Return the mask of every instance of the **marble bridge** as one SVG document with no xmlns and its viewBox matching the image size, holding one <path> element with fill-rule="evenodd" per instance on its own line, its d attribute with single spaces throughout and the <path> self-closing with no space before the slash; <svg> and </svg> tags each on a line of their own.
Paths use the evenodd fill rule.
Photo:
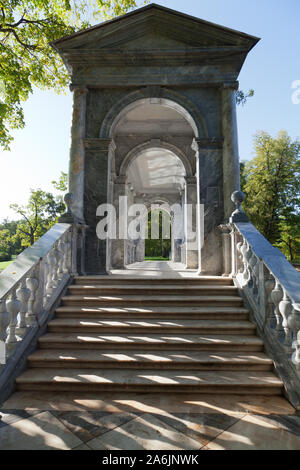
<svg viewBox="0 0 300 470">
<path fill-rule="evenodd" d="M 70 151 L 69 192 L 66 196 L 67 211 L 53 227 L 31 247 L 24 250 L 0 276 L 0 338 L 4 351 L 0 367 L 0 448 L 134 449 L 271 448 L 277 440 L 279 448 L 300 449 L 299 425 L 300 391 L 300 275 L 277 248 L 273 247 L 249 221 L 241 208 L 244 196 L 240 191 L 236 107 L 237 79 L 246 57 L 259 41 L 256 37 L 155 5 L 151 4 L 125 15 L 55 41 L 51 45 L 61 56 L 70 74 L 74 101 Z M 118 203 L 123 196 L 127 198 L 129 208 L 142 203 L 148 212 L 154 204 L 180 205 L 182 215 L 180 236 L 173 230 L 171 213 L 171 253 L 169 262 L 145 262 L 145 238 L 133 240 L 126 236 L 102 239 L 97 238 L 98 207 L 109 202 L 115 209 L 117 227 L 130 222 L 132 215 L 123 211 Z M 46 436 L 48 428 L 56 429 L 53 439 Z M 147 216 L 139 229 L 141 233 L 147 223 Z"/>
</svg>

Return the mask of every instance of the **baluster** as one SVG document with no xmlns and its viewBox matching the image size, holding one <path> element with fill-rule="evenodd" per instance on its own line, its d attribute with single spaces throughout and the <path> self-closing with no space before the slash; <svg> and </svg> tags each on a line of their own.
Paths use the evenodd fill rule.
<svg viewBox="0 0 300 470">
<path fill-rule="evenodd" d="M 30 295 L 28 303 L 28 311 L 26 315 L 26 318 L 27 326 L 36 326 L 38 323 L 38 318 L 34 308 L 34 305 L 36 297 L 36 292 L 38 288 L 39 283 L 37 279 L 34 276 L 34 272 L 32 272 L 30 276 L 26 280 L 26 285 L 30 291 Z"/>
<path fill-rule="evenodd" d="M 52 269 L 50 261 L 50 253 L 48 253 L 45 260 L 46 265 L 45 282 L 45 300 L 47 304 L 47 302 L 52 293 Z"/>
<path fill-rule="evenodd" d="M 57 246 L 58 258 L 58 268 L 57 273 L 59 281 L 63 278 L 63 273 L 64 275 L 63 269 L 65 253 L 65 244 L 63 240 L 61 239 L 60 239 Z"/>
<path fill-rule="evenodd" d="M 259 277 L 260 263 L 256 255 L 255 256 L 254 254 L 256 261 L 253 267 L 252 271 L 254 283 L 253 290 L 255 296 L 258 296 L 259 288 Z M 257 299 L 258 301 L 260 300 L 258 299 Z"/>
<path fill-rule="evenodd" d="M 58 273 L 59 265 L 59 253 L 57 248 L 57 244 L 55 244 L 52 250 L 53 262 L 52 268 L 53 266 L 52 275 L 52 284 L 54 290 L 58 285 L 59 283 Z"/>
<path fill-rule="evenodd" d="M 55 277 L 55 267 L 56 259 L 53 253 L 52 249 L 48 255 L 48 272 L 46 290 L 47 296 L 47 300 L 50 298 L 54 289 Z"/>
<path fill-rule="evenodd" d="M 280 301 L 279 306 L 279 310 L 281 314 L 282 318 L 282 326 L 284 330 L 284 344 L 289 347 L 291 344 L 291 335 L 289 326 L 288 322 L 288 318 L 291 313 L 292 309 L 292 306 L 290 301 L 285 290 L 283 290 L 284 296 L 283 294 L 283 299 Z"/>
<path fill-rule="evenodd" d="M 16 292 L 17 297 L 19 300 L 21 305 L 20 307 L 20 311 L 19 320 L 17 326 L 17 332 L 20 337 L 22 337 L 25 335 L 26 331 L 27 324 L 26 323 L 26 315 L 28 306 L 28 302 L 31 294 L 30 289 L 27 288 L 25 278 L 24 278 Z"/>
<path fill-rule="evenodd" d="M 292 362 L 296 365 L 297 369 L 300 369 L 300 306 L 299 304 L 295 305 L 294 303 L 291 314 L 288 318 L 288 324 L 290 329 L 292 333 L 292 348 L 296 350 L 295 351 L 292 356 Z"/>
<path fill-rule="evenodd" d="M 265 281 L 265 286 L 264 284 L 265 289 L 266 309 L 266 315 L 264 324 L 264 328 L 267 324 L 271 329 L 272 327 L 272 322 L 274 318 L 273 313 L 273 304 L 271 296 L 271 294 L 274 288 L 275 284 L 275 278 L 271 277 Z"/>
<path fill-rule="evenodd" d="M 71 235 L 71 231 L 69 231 L 66 233 L 65 240 L 65 254 L 64 258 L 63 269 L 64 273 L 69 273 L 71 270 L 71 243 L 70 239 Z"/>
<path fill-rule="evenodd" d="M 256 256 L 252 250 L 250 248 L 250 254 L 248 266 L 249 277 L 248 282 L 249 287 L 251 288 L 253 292 L 253 296 L 254 296 L 256 288 L 256 281 L 254 273 L 254 269 L 257 263 L 257 259 Z"/>
<path fill-rule="evenodd" d="M 7 329 L 10 322 L 10 316 L 6 306 L 7 298 L 5 295 L 0 301 L 0 340 L 2 341 L 6 341 L 7 335 Z"/>
<path fill-rule="evenodd" d="M 6 340 L 8 356 L 12 353 L 18 341 L 18 337 L 16 336 L 17 318 L 19 311 L 20 313 L 21 303 L 17 298 L 16 293 L 16 288 L 12 292 L 11 297 L 6 303 L 8 311 L 10 315 L 10 320 L 8 328 L 8 335 Z"/>
<path fill-rule="evenodd" d="M 276 326 L 275 328 L 277 332 L 281 331 L 281 316 L 279 310 L 279 304 L 281 300 L 283 295 L 278 281 L 276 278 L 275 282 L 275 286 L 271 293 L 271 298 L 274 305 L 274 313 L 276 320 Z"/>
<path fill-rule="evenodd" d="M 45 307 L 47 303 L 48 297 L 48 291 L 47 293 L 49 279 L 50 273 L 50 266 L 48 260 L 48 256 L 46 256 L 42 262 L 43 263 L 44 275 L 44 282 L 43 301 L 43 307 Z"/>
<path fill-rule="evenodd" d="M 245 238 L 243 238 L 243 242 L 240 250 L 242 255 L 243 264 L 243 268 L 242 272 L 244 281 L 246 281 L 248 278 L 248 263 L 246 258 L 246 254 L 248 250 L 248 246 L 247 242 Z"/>
<path fill-rule="evenodd" d="M 238 270 L 237 268 L 238 273 L 242 273 L 243 271 L 243 256 L 241 250 L 241 248 L 243 244 L 243 240 L 241 240 L 237 243 L 236 247 L 237 253 L 237 264 Z M 238 233 L 238 235 L 240 239 L 240 235 Z"/>
</svg>

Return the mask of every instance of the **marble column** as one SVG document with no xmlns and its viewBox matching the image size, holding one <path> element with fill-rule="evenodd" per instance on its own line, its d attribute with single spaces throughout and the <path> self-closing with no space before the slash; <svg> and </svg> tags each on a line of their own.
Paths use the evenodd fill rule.
<svg viewBox="0 0 300 470">
<path fill-rule="evenodd" d="M 135 245 L 137 241 L 130 238 L 128 232 L 128 237 L 126 237 L 125 244 L 125 265 L 127 265 L 131 264 L 135 262 Z M 131 182 L 128 182 L 126 188 L 126 192 L 128 203 L 128 212 L 130 208 L 135 202 L 135 200 L 136 194 L 132 185 Z M 129 214 L 127 214 L 127 218 L 128 228 L 130 223 L 134 218 L 134 216 L 129 216 Z"/>
<path fill-rule="evenodd" d="M 233 205 L 231 199 L 231 194 L 235 191 L 240 189 L 240 171 L 239 164 L 238 141 L 237 129 L 236 106 L 236 90 L 238 86 L 237 82 L 230 84 L 224 84 L 221 91 L 222 101 L 222 119 L 223 147 L 223 181 L 224 203 L 224 220 L 228 220 L 233 210 Z"/>
<path fill-rule="evenodd" d="M 69 166 L 69 192 L 73 193 L 74 197 L 72 204 L 72 211 L 74 215 L 79 223 L 84 223 L 84 178 L 85 156 L 85 152 L 83 139 L 85 138 L 86 128 L 86 102 L 88 90 L 86 87 L 74 87 L 71 85 L 69 90 L 73 91 L 73 111 L 71 133 L 71 142 Z"/>
<path fill-rule="evenodd" d="M 115 208 L 116 212 L 117 239 L 111 241 L 111 267 L 114 269 L 123 269 L 127 261 L 127 252 L 125 252 L 125 245 L 126 243 L 124 237 L 125 234 L 120 233 L 120 222 L 123 228 L 128 223 L 127 216 L 127 211 L 126 214 L 121 206 L 120 208 L 120 197 L 123 197 L 127 195 L 127 176 L 117 176 L 114 181 L 114 186 L 113 204 Z"/>
<path fill-rule="evenodd" d="M 174 245 L 172 255 L 172 260 L 175 262 L 181 262 L 181 246 L 177 239 L 174 240 Z"/>
<path fill-rule="evenodd" d="M 185 196 L 185 230 L 186 252 L 186 268 L 194 269 L 198 269 L 198 265 L 197 232 L 198 232 L 197 227 L 197 178 L 193 176 L 191 177 L 186 177 Z"/>
<path fill-rule="evenodd" d="M 137 262 L 141 262 L 144 261 L 145 255 L 145 241 L 143 238 L 139 238 L 137 243 L 136 246 L 136 257 L 135 261 Z"/>
<path fill-rule="evenodd" d="M 103 274 L 107 273 L 107 240 L 102 240 L 97 237 L 96 230 L 97 225 L 100 220 L 96 213 L 98 206 L 109 202 L 109 188 L 110 174 L 109 170 L 111 157 L 113 150 L 113 141 L 110 139 L 96 138 L 84 139 L 86 164 L 84 183 L 85 187 L 84 198 L 84 216 L 88 227 L 86 235 L 86 268 L 87 274 Z"/>
<path fill-rule="evenodd" d="M 192 147 L 195 152 L 196 162 L 197 186 L 197 220 L 198 246 L 198 275 L 217 275 L 221 274 L 222 266 L 222 248 L 221 235 L 217 227 L 224 221 L 223 204 L 223 188 L 222 153 L 223 139 L 219 137 L 211 138 L 198 138 L 193 141 Z"/>
</svg>

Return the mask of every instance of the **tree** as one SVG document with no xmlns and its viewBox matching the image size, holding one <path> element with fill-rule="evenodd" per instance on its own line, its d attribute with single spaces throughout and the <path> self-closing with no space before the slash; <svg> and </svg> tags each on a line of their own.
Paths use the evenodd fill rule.
<svg viewBox="0 0 300 470">
<path fill-rule="evenodd" d="M 238 90 L 236 93 L 236 102 L 239 106 L 241 104 L 243 107 L 246 103 L 248 98 L 253 97 L 254 95 L 254 91 L 255 90 L 251 89 L 246 93 L 241 90 Z"/>
<path fill-rule="evenodd" d="M 51 182 L 53 186 L 56 190 L 61 192 L 63 193 L 67 192 L 68 188 L 68 174 L 64 172 L 61 172 L 60 176 L 58 181 L 55 181 L 55 180 Z M 61 197 L 63 197 L 62 195 Z"/>
<path fill-rule="evenodd" d="M 11 259 L 11 254 L 10 235 L 9 230 L 5 229 L 1 229 L 3 230 L 0 230 L 0 261 L 7 261 Z"/>
<path fill-rule="evenodd" d="M 275 244 L 287 257 L 292 263 L 300 261 L 300 214 L 296 214 L 290 213 L 288 217 L 286 216 L 281 218 L 279 225 L 280 237 L 279 241 Z"/>
<path fill-rule="evenodd" d="M 6 261 L 11 259 L 12 255 L 18 255 L 22 250 L 21 240 L 17 233 L 17 227 L 19 223 L 18 221 L 12 221 L 4 220 L 0 225 L 0 261 Z"/>
<path fill-rule="evenodd" d="M 169 259 L 169 254 L 171 250 L 171 243 L 170 238 L 164 238 L 163 229 L 163 218 L 166 218 L 164 222 L 169 225 L 169 216 L 167 212 L 156 209 L 148 212 L 148 237 L 145 241 L 145 254 L 146 258 L 162 258 Z M 151 238 L 151 224 L 156 224 L 158 231 L 158 239 Z"/>
<path fill-rule="evenodd" d="M 54 40 L 90 26 L 92 22 L 110 18 L 124 13 L 137 6 L 136 0 L 0 0 L 0 145 L 8 151 L 10 143 L 13 139 L 10 130 L 24 127 L 25 123 L 22 102 L 26 100 L 32 92 L 34 86 L 44 89 L 53 89 L 58 92 L 63 91 L 69 81 L 69 77 L 60 57 L 48 43 Z"/>
<path fill-rule="evenodd" d="M 32 190 L 28 202 L 24 207 L 17 204 L 11 204 L 10 207 L 23 218 L 17 225 L 15 234 L 21 238 L 22 247 L 32 245 L 57 221 L 58 216 L 65 211 L 65 206 L 62 200 L 62 196 L 55 196 L 51 193 L 38 189 L 36 190 Z M 60 187 L 63 183 L 61 181 L 65 174 L 61 174 L 60 183 L 52 182 Z"/>
<path fill-rule="evenodd" d="M 288 135 L 286 131 L 280 131 L 275 139 L 267 133 L 262 131 L 256 134 L 254 141 L 256 156 L 249 162 L 242 162 L 241 173 L 242 189 L 246 195 L 244 209 L 253 223 L 270 242 L 281 247 L 292 261 L 298 249 L 296 239 L 299 234 L 300 202 L 300 144 L 298 140 L 293 141 Z"/>
</svg>

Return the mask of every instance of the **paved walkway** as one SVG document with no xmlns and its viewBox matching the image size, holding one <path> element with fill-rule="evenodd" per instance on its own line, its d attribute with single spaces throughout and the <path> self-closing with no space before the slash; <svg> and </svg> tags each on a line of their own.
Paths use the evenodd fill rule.
<svg viewBox="0 0 300 470">
<path fill-rule="evenodd" d="M 216 396 L 177 394 L 170 396 L 162 396 L 158 394 L 88 394 L 84 395 L 43 393 L 41 398 L 40 392 L 15 392 L 0 409 L 0 450 L 28 449 L 33 450 L 139 450 L 213 450 L 217 449 L 235 450 L 239 449 L 258 450 L 300 450 L 300 414 L 282 397 L 230 396 Z M 111 273 L 118 275 L 177 277 L 196 276 L 196 271 L 186 270 L 179 263 L 165 262 L 144 262 L 133 264 L 125 270 L 115 270 Z"/>
<path fill-rule="evenodd" d="M 172 278 L 193 277 L 197 276 L 197 271 L 193 269 L 186 269 L 184 265 L 180 263 L 169 261 L 145 261 L 141 262 L 137 262 L 129 265 L 124 269 L 114 269 L 109 272 L 113 275 L 123 276 L 161 277 Z"/>
<path fill-rule="evenodd" d="M 111 394 L 88 395 L 84 398 L 73 394 L 44 395 L 42 402 L 38 392 L 16 392 L 4 405 L 0 410 L 0 449 L 31 449 L 36 450 L 51 449 L 72 450 L 204 450 L 241 449 L 256 450 L 261 449 L 300 450 L 300 417 L 283 397 L 258 397 L 187 395 L 178 394 L 171 397 L 163 397 L 153 394 L 123 394 L 112 398 Z"/>
</svg>

